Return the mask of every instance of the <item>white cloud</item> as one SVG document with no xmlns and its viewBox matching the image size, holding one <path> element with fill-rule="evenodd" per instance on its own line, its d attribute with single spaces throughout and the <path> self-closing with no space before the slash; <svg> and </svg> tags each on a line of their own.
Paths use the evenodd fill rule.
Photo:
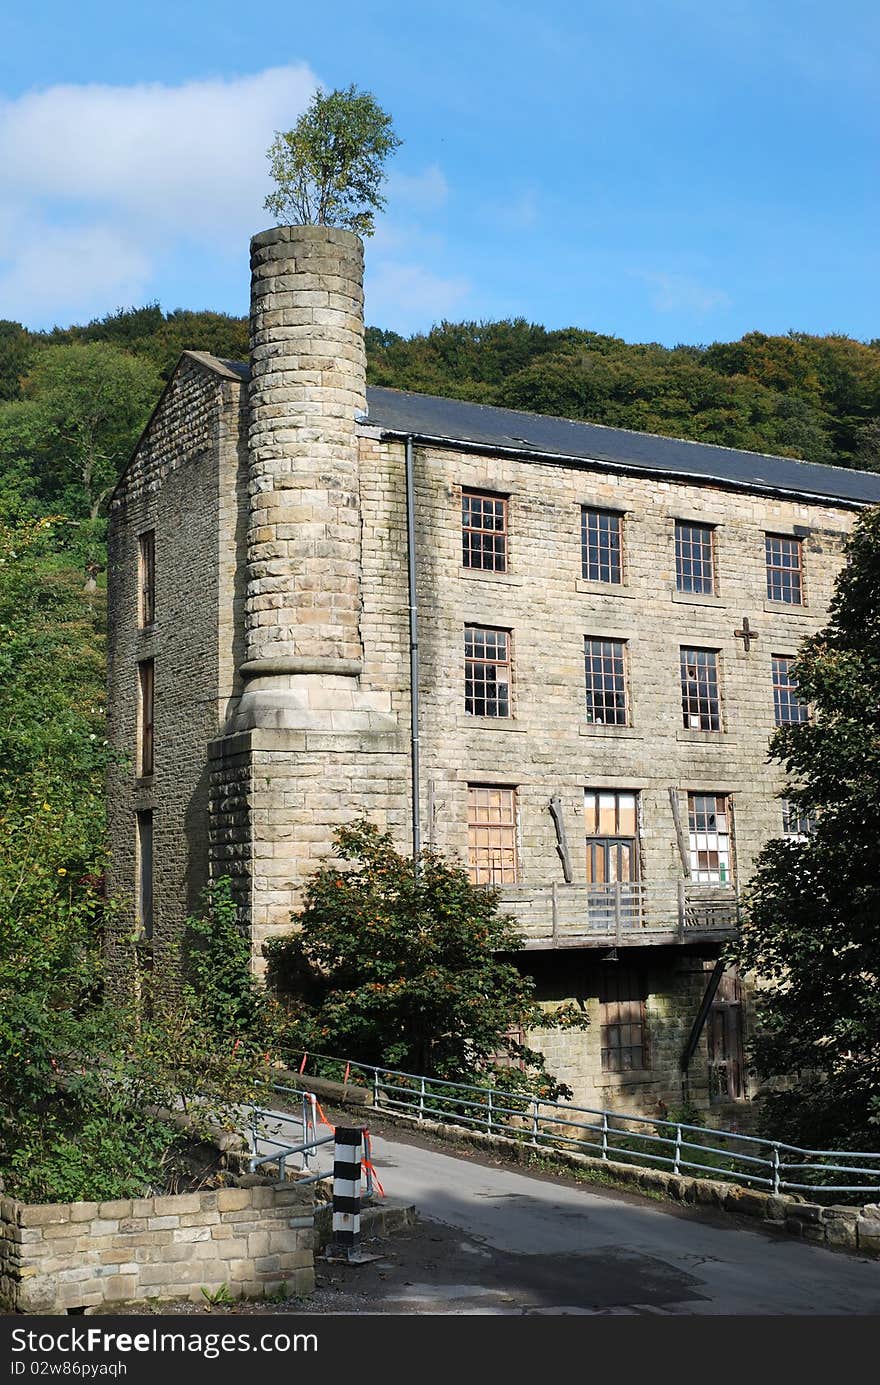
<svg viewBox="0 0 880 1385">
<path fill-rule="evenodd" d="M 439 166 L 435 164 L 428 167 L 418 174 L 410 175 L 391 172 L 388 178 L 385 190 L 389 203 L 407 205 L 419 211 L 428 211 L 435 210 L 445 205 L 449 194 L 449 188 L 445 176 Z"/>
<path fill-rule="evenodd" d="M 650 286 L 652 306 L 659 312 L 681 312 L 703 315 L 716 308 L 728 306 L 731 300 L 726 292 L 708 287 L 690 276 L 659 271 L 630 270 L 631 276 L 641 280 Z"/>
<path fill-rule="evenodd" d="M 269 186 L 266 151 L 275 130 L 292 126 L 319 83 L 305 63 L 239 78 L 193 81 L 174 87 L 153 84 L 119 87 L 104 85 L 58 86 L 0 103 L 0 166 L 3 170 L 3 213 L 0 219 L 0 302 L 3 314 L 32 322 L 44 319 L 44 308 L 56 320 L 134 300 L 148 288 L 161 261 L 185 241 L 207 255 L 239 254 L 249 235 L 269 220 L 261 205 Z"/>
<path fill-rule="evenodd" d="M 389 329 L 404 333 L 423 329 L 449 315 L 468 294 L 472 285 L 463 277 L 445 278 L 412 264 L 381 261 L 374 267 L 368 263 L 365 292 L 368 321 Z"/>
<path fill-rule="evenodd" d="M 206 293 L 218 309 L 246 303 L 248 237 L 271 222 L 262 205 L 270 184 L 266 151 L 276 130 L 291 128 L 320 83 L 308 65 L 300 62 L 237 78 L 190 81 L 179 85 L 60 85 L 0 102 L 0 166 L 4 188 L 0 200 L 0 317 L 18 318 L 30 326 L 63 325 L 154 298 L 166 306 L 203 306 Z M 434 163 L 413 174 L 392 173 L 387 190 L 393 218 L 381 217 L 370 250 L 377 264 L 369 279 L 368 319 L 410 331 L 450 312 L 470 287 L 462 278 L 445 278 L 420 266 L 436 262 L 443 250 L 442 237 L 420 225 L 419 218 L 445 205 L 450 191 L 442 170 Z M 398 211 L 410 219 L 405 225 L 393 219 Z"/>
</svg>

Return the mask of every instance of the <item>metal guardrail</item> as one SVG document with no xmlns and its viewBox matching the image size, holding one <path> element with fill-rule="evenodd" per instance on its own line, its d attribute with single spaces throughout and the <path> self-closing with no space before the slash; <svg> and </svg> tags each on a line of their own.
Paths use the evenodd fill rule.
<svg viewBox="0 0 880 1385">
<path fill-rule="evenodd" d="M 647 942 L 653 934 L 683 938 L 699 933 L 735 933 L 738 925 L 738 894 L 733 887 L 694 884 L 683 880 L 676 882 L 623 882 L 600 884 L 499 885 L 500 910 L 515 917 L 527 945 L 548 941 L 557 946 L 576 940 L 603 942 L 622 942 L 626 935 L 637 934 Z"/>
<path fill-rule="evenodd" d="M 813 1194 L 880 1193 L 880 1152 L 809 1150 L 778 1141 L 682 1122 L 571 1105 L 489 1087 L 441 1080 L 312 1053 L 306 1056 L 322 1066 L 321 1076 L 330 1077 L 329 1067 L 345 1072 L 347 1081 L 371 1088 L 376 1109 L 457 1125 L 514 1139 L 539 1150 L 596 1154 L 601 1158 L 635 1165 L 668 1167 L 674 1174 L 691 1174 L 738 1181 L 773 1192 L 807 1192 Z M 789 1175 L 838 1174 L 838 1181 L 799 1181 Z M 860 1176 L 874 1180 L 866 1183 L 850 1181 Z"/>
<path fill-rule="evenodd" d="M 284 1181 L 287 1175 L 287 1160 L 299 1155 L 301 1160 L 299 1172 L 308 1175 L 312 1159 L 316 1158 L 319 1147 L 333 1142 L 333 1133 L 323 1137 L 317 1137 L 314 1113 L 315 1099 L 307 1093 L 297 1094 L 302 1096 L 301 1116 L 253 1106 L 249 1112 L 249 1136 L 251 1151 L 248 1170 L 252 1173 L 271 1162 L 277 1164 L 279 1181 Z M 284 1125 L 301 1126 L 303 1133 L 303 1140 L 292 1145 L 288 1140 L 276 1139 Z M 297 1179 L 298 1183 L 308 1183 L 327 1177 L 326 1173 L 316 1172 L 312 1175 Z M 269 1152 L 259 1155 L 260 1147 L 272 1146 Z"/>
</svg>

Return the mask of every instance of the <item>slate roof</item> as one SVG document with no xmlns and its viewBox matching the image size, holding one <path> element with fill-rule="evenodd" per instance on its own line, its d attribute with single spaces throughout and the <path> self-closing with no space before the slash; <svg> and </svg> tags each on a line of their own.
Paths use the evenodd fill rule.
<svg viewBox="0 0 880 1385">
<path fill-rule="evenodd" d="M 718 483 L 745 490 L 788 494 L 853 505 L 880 503 L 880 474 L 821 464 L 578 421 L 369 385 L 365 423 L 395 437 L 413 436 L 416 440 L 531 456 L 538 460 L 559 458 L 633 472 Z M 219 360 L 204 353 L 190 353 L 207 364 L 215 361 L 225 374 L 247 381 L 249 369 L 245 362 Z"/>
</svg>

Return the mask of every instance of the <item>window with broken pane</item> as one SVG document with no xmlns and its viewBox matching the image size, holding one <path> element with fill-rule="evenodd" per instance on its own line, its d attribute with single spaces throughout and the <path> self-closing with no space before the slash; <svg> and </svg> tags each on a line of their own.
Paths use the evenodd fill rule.
<svg viewBox="0 0 880 1385">
<path fill-rule="evenodd" d="M 510 631 L 474 626 L 467 626 L 465 630 L 465 710 L 468 714 L 491 717 L 509 717 L 511 713 L 511 682 Z"/>
<path fill-rule="evenodd" d="M 586 716 L 589 724 L 628 725 L 625 656 L 625 642 L 605 640 L 587 636 L 585 640 Z"/>
<path fill-rule="evenodd" d="M 718 653 L 714 650 L 681 648 L 680 653 L 680 669 L 683 723 L 684 728 L 706 731 L 721 731 L 721 722 L 718 669 Z"/>
<path fill-rule="evenodd" d="M 732 879 L 732 848 L 730 803 L 727 795 L 690 793 L 688 797 L 689 861 L 692 880 L 698 883 L 717 884 L 729 884 Z"/>
<path fill-rule="evenodd" d="M 637 829 L 637 793 L 587 789 L 585 795 L 586 877 L 588 884 L 608 884 L 633 882 L 638 879 Z"/>
</svg>

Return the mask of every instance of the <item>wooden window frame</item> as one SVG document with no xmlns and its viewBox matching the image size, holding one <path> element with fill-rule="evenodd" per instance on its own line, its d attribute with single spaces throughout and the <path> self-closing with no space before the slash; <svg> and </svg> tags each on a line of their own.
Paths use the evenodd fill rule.
<svg viewBox="0 0 880 1385">
<path fill-rule="evenodd" d="M 651 1069 L 651 1061 L 646 1010 L 647 989 L 643 973 L 622 963 L 609 963 L 604 966 L 600 974 L 599 998 L 600 1016 L 600 1058 L 602 1071 L 622 1075 L 631 1072 L 647 1071 Z M 641 1058 L 639 1062 L 633 1061 L 635 1057 Z"/>
<path fill-rule="evenodd" d="M 676 589 L 682 593 L 713 595 L 717 593 L 716 569 L 716 546 L 714 526 L 685 520 L 675 520 L 675 553 Z"/>
<path fill-rule="evenodd" d="M 154 886 L 153 813 L 151 809 L 136 812 L 136 921 L 140 933 L 145 940 L 151 940 L 153 935 L 154 922 Z"/>
<path fill-rule="evenodd" d="M 462 488 L 462 515 L 461 519 L 462 545 L 462 566 L 469 570 L 506 573 L 508 569 L 509 506 L 507 496 L 471 488 Z M 476 514 L 482 521 L 488 518 L 491 506 L 493 519 L 500 519 L 501 523 L 472 523 Z M 469 502 L 478 502 L 477 507 Z"/>
<path fill-rule="evenodd" d="M 151 629 L 155 623 L 155 528 L 141 532 L 138 538 L 138 609 L 139 629 Z"/>
<path fill-rule="evenodd" d="M 494 719 L 509 719 L 512 715 L 512 640 L 510 630 L 469 624 L 465 626 L 465 713 L 469 715 L 490 717 Z M 501 658 L 491 657 L 492 643 L 500 647 Z M 498 670 L 502 670 L 502 677 L 498 677 Z"/>
<path fill-rule="evenodd" d="M 628 683 L 627 641 L 598 636 L 586 635 L 584 639 L 585 701 L 587 723 L 593 725 L 629 726 L 630 722 L 630 701 Z"/>
<path fill-rule="evenodd" d="M 688 826 L 688 855 L 692 881 L 697 884 L 729 886 L 735 882 L 735 855 L 733 805 L 731 795 L 708 792 L 688 791 L 687 798 Z M 705 823 L 702 827 L 697 812 L 697 800 L 705 802 L 714 800 L 715 806 L 711 814 L 705 816 Z M 720 811 L 726 819 L 726 832 L 719 832 L 717 828 L 718 807 L 719 801 L 723 806 Z M 716 827 L 710 830 L 708 826 L 709 815 L 716 819 Z M 700 880 L 699 876 L 717 874 L 718 879 Z M 714 853 L 717 857 L 717 866 L 713 867 L 708 858 Z M 701 852 L 707 858 L 704 864 L 699 863 Z M 699 840 L 705 837 L 706 846 L 700 846 Z M 726 843 L 726 863 L 723 859 L 725 839 Z M 714 849 L 710 844 L 710 838 L 716 839 Z M 705 809 L 699 810 L 705 815 Z"/>
<path fill-rule="evenodd" d="M 804 593 L 803 540 L 791 535 L 765 533 L 765 557 L 767 592 L 767 599 L 780 604 L 800 606 L 805 604 Z M 786 546 L 793 549 L 797 557 L 797 565 L 782 562 Z M 774 544 L 779 548 L 774 550 Z"/>
<path fill-rule="evenodd" d="M 138 662 L 138 744 L 137 748 L 138 772 L 140 777 L 150 777 L 154 772 L 155 671 L 154 659 L 148 659 Z"/>
<path fill-rule="evenodd" d="M 719 650 L 680 646 L 680 670 L 682 721 L 685 729 L 717 734 L 723 730 Z M 694 718 L 699 722 L 698 726 L 693 725 Z"/>
<path fill-rule="evenodd" d="M 588 787 L 584 791 L 586 876 L 588 885 L 620 884 L 636 884 L 640 878 L 641 859 L 640 844 L 640 795 L 638 790 Z M 631 844 L 629 855 L 630 868 L 628 877 L 614 881 L 595 879 L 593 867 L 594 853 L 592 849 L 595 845 L 607 846 L 609 844 L 620 847 Z M 615 798 L 613 831 L 602 832 L 602 814 L 601 799 L 603 795 Z M 633 829 L 631 833 L 621 830 L 621 806 L 620 801 L 622 797 L 633 798 Z"/>
<path fill-rule="evenodd" d="M 808 705 L 800 701 L 797 695 L 797 683 L 791 676 L 791 666 L 795 661 L 795 656 L 773 654 L 771 657 L 775 726 L 782 726 L 802 724 L 809 719 Z"/>
<path fill-rule="evenodd" d="M 610 585 L 622 585 L 624 581 L 623 514 L 595 507 L 581 506 L 581 545 L 582 579 Z M 595 525 L 590 527 L 594 519 Z"/>
<path fill-rule="evenodd" d="M 518 790 L 513 786 L 471 782 L 468 786 L 468 866 L 472 884 L 493 886 L 516 884 L 520 880 L 518 829 Z M 490 801 L 481 802 L 480 795 L 499 794 L 498 816 L 492 816 Z M 491 852 L 496 852 L 497 860 L 492 859 Z"/>
</svg>

